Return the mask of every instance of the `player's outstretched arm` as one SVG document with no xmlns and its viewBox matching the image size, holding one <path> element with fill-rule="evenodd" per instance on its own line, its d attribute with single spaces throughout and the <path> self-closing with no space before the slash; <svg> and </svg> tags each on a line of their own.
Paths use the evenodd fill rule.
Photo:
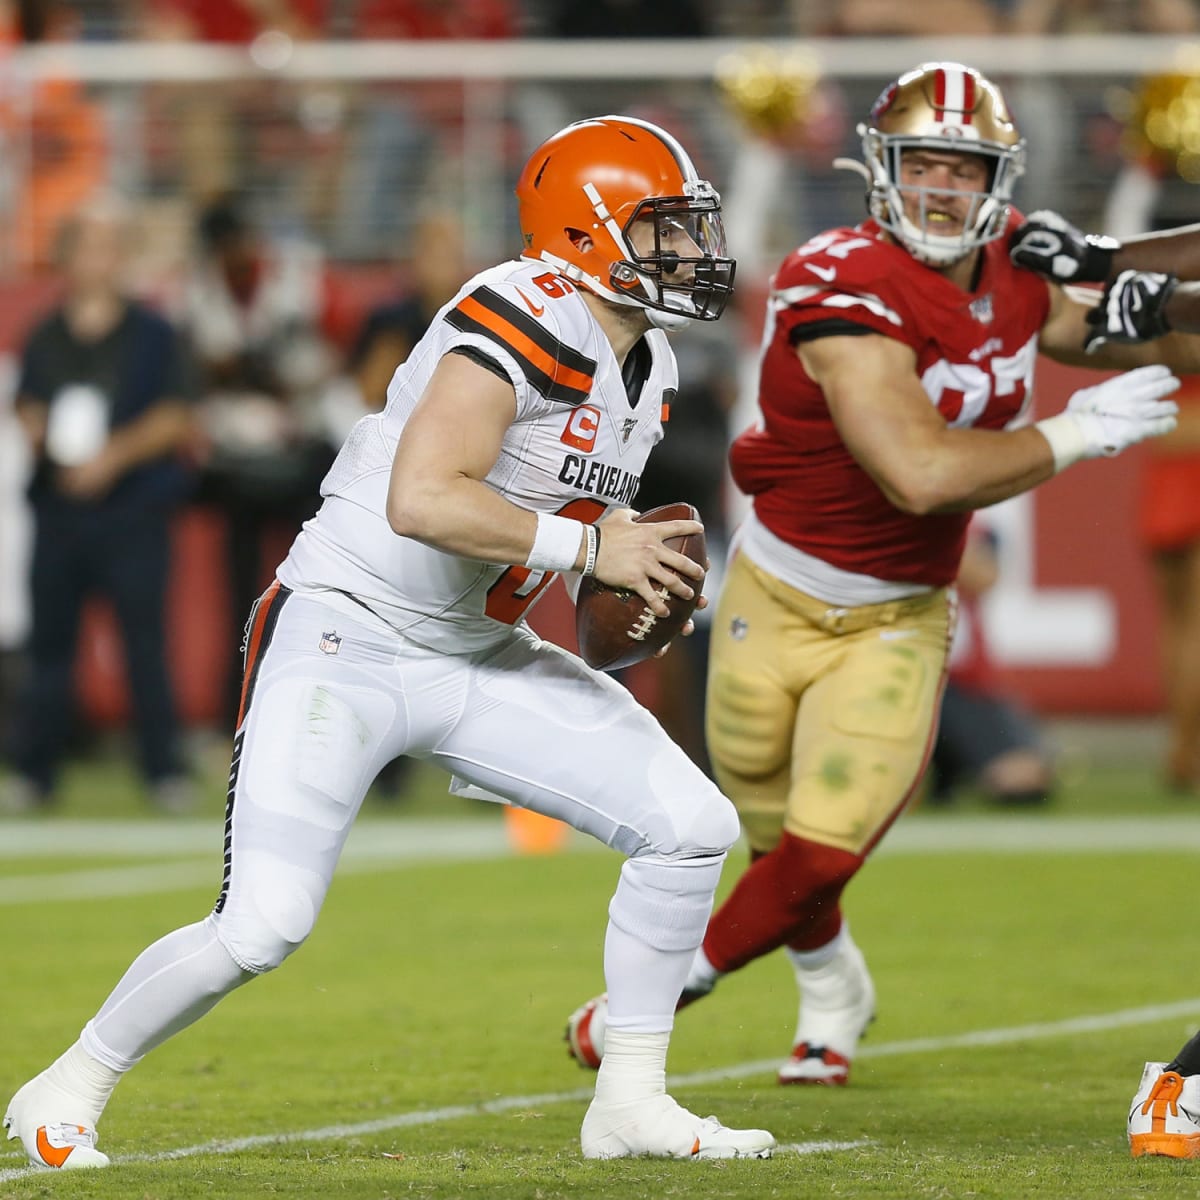
<svg viewBox="0 0 1200 1200">
<path fill-rule="evenodd" d="M 1174 322 L 1175 302 L 1183 296 L 1183 317 L 1192 312 L 1196 330 L 1200 331 L 1200 284 L 1178 284 L 1172 275 L 1124 271 L 1102 291 L 1050 285 L 1051 310 L 1039 338 L 1039 351 L 1065 364 L 1119 370 L 1159 363 L 1180 374 L 1200 373 L 1200 337 Z"/>
<path fill-rule="evenodd" d="M 1121 241 L 1108 236 L 1084 233 L 1060 214 L 1049 209 L 1031 212 L 1011 236 L 1009 245 L 1012 261 L 1058 284 L 1104 283 L 1126 270 L 1171 273 L 1185 280 L 1200 280 L 1200 223 L 1131 237 Z"/>
<path fill-rule="evenodd" d="M 1168 432 L 1174 424 L 1175 404 L 1165 398 L 1178 387 L 1178 380 L 1161 366 L 1120 376 L 1086 392 L 1099 394 L 1104 404 L 1054 419 L 1048 434 L 1038 425 L 1002 431 L 950 427 L 930 402 L 917 375 L 914 351 L 894 339 L 873 335 L 857 337 L 829 337 L 798 345 L 797 352 L 809 374 L 820 384 L 844 443 L 893 504 L 902 510 L 919 514 L 977 509 L 1023 493 L 1079 459 L 1112 454 L 1146 437 Z"/>
<path fill-rule="evenodd" d="M 1032 213 L 1012 235 L 1009 252 L 1014 262 L 1058 284 L 1108 283 L 1098 310 L 1089 320 L 1085 349 L 1092 354 L 1102 344 L 1136 344 L 1161 337 L 1168 332 L 1200 333 L 1200 281 L 1200 263 L 1200 225 L 1191 225 L 1117 241 L 1109 237 L 1085 234 L 1056 212 L 1043 210 Z M 1164 357 L 1170 365 L 1187 370 L 1183 364 Z M 1148 278 L 1134 278 L 1134 273 L 1149 274 Z"/>
</svg>

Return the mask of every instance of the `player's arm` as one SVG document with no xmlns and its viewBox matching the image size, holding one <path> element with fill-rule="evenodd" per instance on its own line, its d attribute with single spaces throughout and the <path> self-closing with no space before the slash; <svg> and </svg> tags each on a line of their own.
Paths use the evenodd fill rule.
<svg viewBox="0 0 1200 1200">
<path fill-rule="evenodd" d="M 1057 284 L 1107 283 L 1103 296 L 1091 298 L 1098 306 L 1083 329 L 1083 340 L 1067 351 L 1085 344 L 1092 355 L 1101 345 L 1142 343 L 1161 337 L 1167 332 L 1200 333 L 1200 246 L 1200 224 L 1132 237 L 1120 242 L 1112 238 L 1086 234 L 1055 212 L 1043 210 L 1032 214 L 1012 235 L 1009 249 L 1014 262 Z M 1168 348 L 1165 353 L 1175 355 L 1179 348 Z M 1174 357 L 1158 359 L 1176 365 Z M 1122 365 L 1131 362 L 1129 356 L 1122 356 Z M 1176 369 L 1190 370 L 1180 362 Z"/>
<path fill-rule="evenodd" d="M 951 428 L 931 402 L 919 381 L 915 351 L 903 343 L 879 334 L 856 336 L 829 336 L 799 343 L 796 352 L 809 375 L 821 388 L 838 431 L 849 450 L 897 509 L 918 514 L 976 509 L 1024 492 L 1055 474 L 1055 461 L 1048 442 L 1032 427 L 1006 432 Z"/>
<path fill-rule="evenodd" d="M 393 460 L 387 499 L 387 520 L 394 531 L 443 551 L 491 563 L 529 565 L 537 569 L 582 571 L 586 567 L 588 544 L 584 523 L 532 512 L 513 504 L 483 482 L 499 457 L 504 437 L 516 417 L 516 397 L 512 384 L 465 355 L 451 353 L 442 357 L 402 433 Z M 637 591 L 659 615 L 666 615 L 666 607 L 654 591 L 660 587 L 688 599 L 693 591 L 684 577 L 699 578 L 704 572 L 686 557 L 663 546 L 664 538 L 699 531 L 695 522 L 667 522 L 654 526 L 637 525 L 628 510 L 619 510 L 606 518 L 593 573 L 603 582 Z"/>
<path fill-rule="evenodd" d="M 1046 284 L 1050 291 L 1050 311 L 1039 337 L 1039 351 L 1062 363 L 1104 369 L 1125 369 L 1160 362 L 1179 374 L 1200 373 L 1200 337 L 1186 332 L 1165 332 L 1157 326 L 1152 332 L 1153 306 L 1161 298 L 1154 285 L 1166 277 L 1159 275 L 1128 278 L 1123 273 L 1103 295 L 1090 290 Z M 1119 332 L 1126 322 L 1147 323 L 1144 342 L 1133 328 L 1126 337 Z M 1200 331 L 1200 285 L 1187 285 L 1198 291 L 1196 328 Z M 1118 283 L 1135 291 L 1112 294 Z"/>
<path fill-rule="evenodd" d="M 832 336 L 798 344 L 797 353 L 807 372 L 820 385 L 840 435 L 851 453 L 896 507 L 917 514 L 972 510 L 1021 494 L 1081 459 L 1113 454 L 1145 438 L 1169 432 L 1175 425 L 1176 405 L 1164 398 L 1178 388 L 1178 381 L 1161 365 L 1121 375 L 1073 394 L 1066 412 L 1024 428 L 1001 431 L 951 428 L 929 400 L 916 373 L 916 357 L 911 348 L 888 336 Z"/>
</svg>

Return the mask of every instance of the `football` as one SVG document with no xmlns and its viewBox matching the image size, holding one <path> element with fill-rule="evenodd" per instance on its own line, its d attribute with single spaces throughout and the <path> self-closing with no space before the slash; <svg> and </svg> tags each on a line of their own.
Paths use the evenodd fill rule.
<svg viewBox="0 0 1200 1200">
<path fill-rule="evenodd" d="M 656 617 L 637 593 L 610 587 L 590 577 L 582 581 L 576 605 L 576 634 L 581 657 L 594 669 L 618 669 L 630 666 L 652 656 L 680 632 L 693 613 L 701 594 L 703 580 L 695 583 L 695 597 L 688 601 L 662 591 L 671 613 L 666 617 Z M 678 520 L 700 520 L 697 510 L 688 503 L 673 503 L 650 510 L 636 518 L 640 522 L 654 523 Z M 665 545 L 704 566 L 707 560 L 705 536 L 701 534 L 666 539 Z"/>
</svg>

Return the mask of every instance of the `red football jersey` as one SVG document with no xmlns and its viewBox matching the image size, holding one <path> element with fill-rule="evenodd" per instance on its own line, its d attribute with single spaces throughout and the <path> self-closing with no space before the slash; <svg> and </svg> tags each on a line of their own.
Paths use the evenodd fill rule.
<svg viewBox="0 0 1200 1200">
<path fill-rule="evenodd" d="M 985 245 L 977 289 L 969 294 L 895 244 L 883 240 L 874 220 L 821 234 L 788 256 L 772 281 L 759 386 L 760 425 L 736 438 L 730 455 L 734 480 L 753 500 L 757 518 L 781 540 L 836 567 L 887 581 L 942 586 L 955 579 L 970 513 L 912 515 L 895 508 L 842 442 L 821 390 L 806 372 L 795 350 L 802 327 L 824 327 L 833 335 L 853 325 L 904 342 L 915 350 L 919 377 L 931 401 L 951 426 L 1002 429 L 1015 419 L 1029 402 L 1039 332 L 1049 312 L 1048 286 L 1037 276 L 1010 264 L 1006 236 Z M 1014 211 L 1010 229 L 1021 221 Z"/>
</svg>

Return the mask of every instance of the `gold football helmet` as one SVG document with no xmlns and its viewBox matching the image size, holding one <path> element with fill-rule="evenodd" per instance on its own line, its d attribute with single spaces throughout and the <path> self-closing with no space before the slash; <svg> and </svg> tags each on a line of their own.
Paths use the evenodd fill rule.
<svg viewBox="0 0 1200 1200">
<path fill-rule="evenodd" d="M 872 216 L 919 260 L 940 267 L 952 264 L 1005 232 L 1013 184 L 1024 171 L 1025 144 L 997 87 L 975 69 L 951 61 L 922 64 L 887 86 L 872 107 L 868 123 L 858 126 L 866 167 L 862 169 L 869 182 L 868 205 Z M 973 200 L 960 235 L 948 236 L 932 232 L 926 214 L 936 189 L 902 186 L 900 168 L 903 151 L 915 148 L 981 156 L 989 165 L 989 186 Z M 904 193 L 917 197 L 918 220 L 905 215 Z"/>
</svg>

